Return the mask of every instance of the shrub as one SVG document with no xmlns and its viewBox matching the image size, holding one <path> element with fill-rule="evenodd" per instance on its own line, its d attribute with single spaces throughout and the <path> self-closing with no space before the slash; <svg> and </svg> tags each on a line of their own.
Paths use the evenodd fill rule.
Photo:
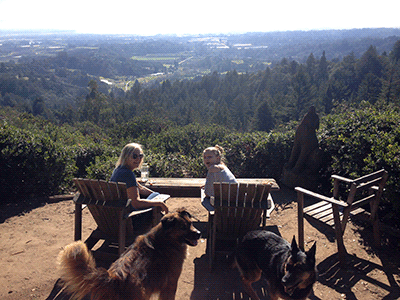
<svg viewBox="0 0 400 300">
<path fill-rule="evenodd" d="M 1 200 L 10 200 L 35 196 L 47 196 L 53 194 L 59 193 L 66 187 L 65 182 L 71 179 L 75 169 L 74 164 L 69 157 L 65 147 L 63 147 L 51 140 L 48 136 L 21 129 L 6 124 L 0 128 L 0 147 L 1 151 L 0 162 L 1 167 L 0 174 L 0 184 L 2 187 Z"/>
<path fill-rule="evenodd" d="M 400 215 L 400 205 L 397 200 L 400 196 L 400 183 L 398 180 L 400 173 L 400 114 L 397 109 L 390 107 L 378 108 L 367 105 L 361 109 L 351 109 L 336 115 L 330 115 L 324 118 L 322 124 L 319 136 L 321 148 L 328 153 L 331 158 L 331 162 L 324 172 L 328 174 L 336 174 L 347 177 L 354 178 L 376 171 L 383 168 L 388 171 L 389 177 L 384 195 L 384 203 L 389 204 L 393 210 L 394 214 Z"/>
<path fill-rule="evenodd" d="M 87 174 L 87 178 L 103 180 L 108 180 L 111 176 L 115 166 L 115 164 L 118 158 L 118 156 L 109 156 L 104 155 L 96 157 L 95 156 L 95 160 L 86 168 Z"/>
<path fill-rule="evenodd" d="M 226 141 L 226 157 L 230 168 L 237 177 L 260 178 L 274 178 L 278 181 L 281 176 L 284 165 L 290 155 L 291 148 L 293 141 L 294 132 L 281 133 L 273 131 L 269 133 L 263 132 L 257 132 L 245 134 L 233 134 L 228 137 Z"/>
</svg>

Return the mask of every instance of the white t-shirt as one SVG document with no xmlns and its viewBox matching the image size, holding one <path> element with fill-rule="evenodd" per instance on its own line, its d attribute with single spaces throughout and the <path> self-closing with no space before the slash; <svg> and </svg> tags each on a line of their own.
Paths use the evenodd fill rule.
<svg viewBox="0 0 400 300">
<path fill-rule="evenodd" d="M 205 194 L 208 196 L 214 196 L 214 192 L 213 183 L 216 182 L 220 182 L 237 183 L 237 181 L 235 177 L 232 173 L 228 168 L 228 167 L 224 166 L 224 168 L 218 172 L 208 172 L 207 174 L 205 186 Z"/>
</svg>

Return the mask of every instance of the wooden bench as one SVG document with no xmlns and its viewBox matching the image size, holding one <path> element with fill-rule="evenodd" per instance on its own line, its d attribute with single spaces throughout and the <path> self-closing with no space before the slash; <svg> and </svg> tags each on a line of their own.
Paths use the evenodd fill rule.
<svg viewBox="0 0 400 300">
<path fill-rule="evenodd" d="M 99 240 L 104 240 L 107 246 L 117 242 L 118 246 L 118 255 L 122 254 L 125 250 L 125 246 L 133 242 L 137 235 L 145 233 L 150 227 L 134 226 L 131 219 L 148 212 L 152 212 L 153 216 L 151 226 L 157 225 L 161 218 L 161 209 L 157 207 L 150 208 L 131 212 L 130 200 L 127 196 L 126 183 L 118 183 L 101 180 L 95 180 L 76 178 L 73 180 L 78 190 L 73 200 L 75 203 L 75 231 L 74 236 L 75 240 L 82 240 L 82 208 L 87 206 L 97 225 L 97 229 L 94 230 L 85 242 L 90 250 L 93 248 Z M 161 194 L 152 199 L 165 201 L 171 196 L 163 194 Z"/>
</svg>

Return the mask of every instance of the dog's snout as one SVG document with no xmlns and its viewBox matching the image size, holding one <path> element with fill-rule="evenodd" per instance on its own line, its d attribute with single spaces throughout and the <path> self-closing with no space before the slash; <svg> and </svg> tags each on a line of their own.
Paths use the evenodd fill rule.
<svg viewBox="0 0 400 300">
<path fill-rule="evenodd" d="M 197 239 L 200 239 L 201 235 L 201 232 L 196 228 L 192 226 L 192 232 L 193 236 Z"/>
<path fill-rule="evenodd" d="M 199 238 L 201 237 L 201 232 L 200 231 L 196 229 L 196 237 Z"/>
</svg>

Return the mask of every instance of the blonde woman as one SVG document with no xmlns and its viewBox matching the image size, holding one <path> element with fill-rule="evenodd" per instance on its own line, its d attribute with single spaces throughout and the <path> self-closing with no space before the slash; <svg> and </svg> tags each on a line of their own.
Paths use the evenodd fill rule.
<svg viewBox="0 0 400 300">
<path fill-rule="evenodd" d="M 124 182 L 127 186 L 127 194 L 129 199 L 131 199 L 131 205 L 134 210 L 138 210 L 156 206 L 159 206 L 163 212 L 168 213 L 168 207 L 161 201 L 152 201 L 151 199 L 159 194 L 144 186 L 137 182 L 136 177 L 133 170 L 138 169 L 142 165 L 144 154 L 141 145 L 136 143 L 129 143 L 123 147 L 115 168 L 109 181 L 118 182 Z M 147 197 L 145 199 L 141 198 L 141 196 Z"/>
<path fill-rule="evenodd" d="M 218 145 L 206 148 L 203 152 L 203 161 L 208 170 L 205 186 L 204 185 L 205 198 L 202 199 L 202 204 L 207 210 L 212 211 L 214 210 L 210 202 L 210 197 L 214 195 L 213 182 L 220 182 L 237 183 L 236 178 L 223 161 L 223 153 L 224 151 L 222 147 Z"/>
</svg>

